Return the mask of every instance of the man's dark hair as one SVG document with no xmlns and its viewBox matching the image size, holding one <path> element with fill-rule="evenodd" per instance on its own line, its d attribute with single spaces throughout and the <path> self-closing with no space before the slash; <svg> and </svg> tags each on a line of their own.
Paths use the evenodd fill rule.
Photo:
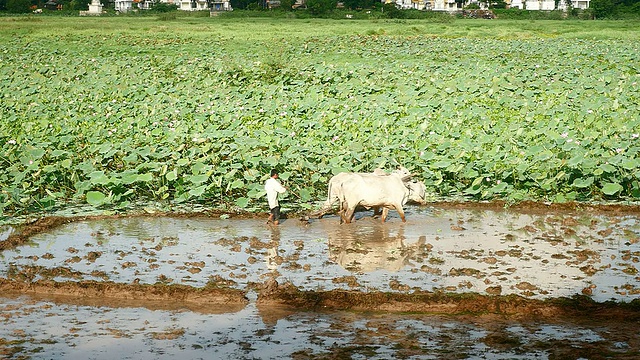
<svg viewBox="0 0 640 360">
<path fill-rule="evenodd" d="M 276 169 L 272 169 L 271 172 L 271 177 L 273 177 L 273 176 L 278 174 L 278 171 Z"/>
</svg>

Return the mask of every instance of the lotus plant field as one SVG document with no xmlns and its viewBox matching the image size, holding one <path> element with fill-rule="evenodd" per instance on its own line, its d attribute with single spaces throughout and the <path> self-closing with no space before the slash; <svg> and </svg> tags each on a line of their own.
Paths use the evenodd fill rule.
<svg viewBox="0 0 640 360">
<path fill-rule="evenodd" d="M 53 30 L 47 20 L 0 18 L 0 214 L 9 215 L 81 204 L 120 210 L 140 203 L 203 204 L 256 211 L 265 207 L 263 184 L 271 167 L 279 168 L 283 182 L 290 188 L 289 205 L 310 208 L 325 197 L 327 180 L 339 171 L 368 171 L 402 164 L 424 181 L 433 199 L 572 201 L 638 200 L 640 192 L 640 41 L 621 38 L 598 39 L 543 36 L 452 36 L 424 31 L 420 22 L 388 23 L 325 21 L 323 31 L 314 30 L 318 23 L 292 19 L 283 32 L 276 21 L 269 23 L 213 18 L 169 21 L 131 17 L 57 20 Z M 386 25 L 404 29 L 398 32 L 385 31 Z"/>
</svg>

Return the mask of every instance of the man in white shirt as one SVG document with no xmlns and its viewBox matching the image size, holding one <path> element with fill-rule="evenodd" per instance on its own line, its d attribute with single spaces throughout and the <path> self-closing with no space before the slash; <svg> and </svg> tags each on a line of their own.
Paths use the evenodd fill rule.
<svg viewBox="0 0 640 360">
<path fill-rule="evenodd" d="M 274 168 L 271 172 L 271 176 L 265 183 L 265 188 L 270 211 L 271 212 L 268 219 L 267 223 L 272 222 L 276 225 L 280 224 L 279 223 L 280 215 L 280 208 L 278 200 L 278 194 L 286 192 L 286 188 L 282 186 L 278 180 L 279 174 Z"/>
</svg>

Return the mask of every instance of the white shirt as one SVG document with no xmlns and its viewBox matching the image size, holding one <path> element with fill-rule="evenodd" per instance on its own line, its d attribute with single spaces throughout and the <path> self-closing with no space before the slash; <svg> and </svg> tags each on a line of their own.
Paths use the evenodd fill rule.
<svg viewBox="0 0 640 360">
<path fill-rule="evenodd" d="M 271 209 L 279 206 L 278 199 L 278 193 L 283 193 L 287 190 L 280 184 L 280 182 L 276 179 L 272 177 L 265 182 L 265 190 L 266 190 L 269 207 Z"/>
</svg>

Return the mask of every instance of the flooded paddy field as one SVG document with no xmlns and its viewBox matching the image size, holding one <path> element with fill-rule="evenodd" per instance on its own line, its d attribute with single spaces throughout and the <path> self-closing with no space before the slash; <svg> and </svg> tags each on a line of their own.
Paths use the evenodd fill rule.
<svg viewBox="0 0 640 360">
<path fill-rule="evenodd" d="M 532 211 L 427 206 L 408 208 L 406 224 L 394 214 L 384 225 L 369 212 L 358 213 L 356 223 L 341 225 L 335 216 L 303 221 L 293 215 L 278 227 L 266 225 L 265 218 L 202 216 L 195 217 L 149 216 L 80 218 L 53 222 L 57 225 L 28 234 L 28 229 L 0 228 L 0 356 L 10 358 L 121 358 L 144 359 L 171 358 L 336 358 L 355 359 L 420 358 L 563 359 L 636 358 L 640 355 L 639 298 L 640 288 L 640 212 Z"/>
</svg>

